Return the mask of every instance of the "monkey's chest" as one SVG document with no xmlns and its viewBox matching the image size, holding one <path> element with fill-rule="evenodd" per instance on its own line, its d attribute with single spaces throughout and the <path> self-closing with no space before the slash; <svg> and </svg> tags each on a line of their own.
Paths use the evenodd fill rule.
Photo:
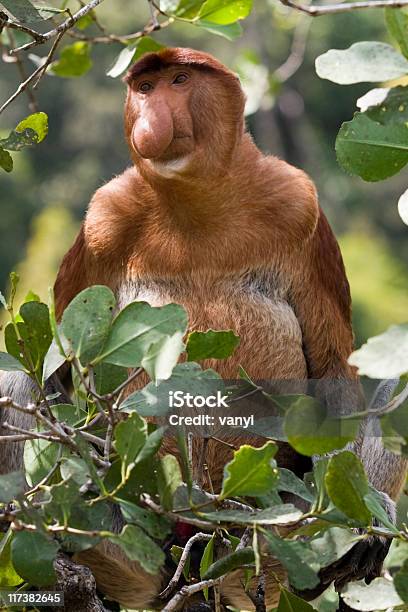
<svg viewBox="0 0 408 612">
<path fill-rule="evenodd" d="M 303 379 L 307 377 L 306 364 L 302 347 L 302 333 L 298 320 L 285 295 L 286 291 L 275 279 L 264 275 L 244 274 L 220 279 L 206 279 L 203 274 L 199 278 L 189 277 L 182 277 L 171 279 L 141 279 L 129 280 L 121 286 L 118 292 L 118 301 L 121 308 L 130 302 L 136 300 L 146 301 L 153 306 L 160 306 L 173 302 L 183 305 L 188 312 L 190 330 L 204 331 L 208 329 L 223 330 L 232 329 L 240 338 L 240 343 L 233 356 L 226 360 L 208 360 L 204 365 L 215 369 L 225 378 L 236 378 L 239 366 L 243 366 L 250 376 L 256 379 Z"/>
</svg>

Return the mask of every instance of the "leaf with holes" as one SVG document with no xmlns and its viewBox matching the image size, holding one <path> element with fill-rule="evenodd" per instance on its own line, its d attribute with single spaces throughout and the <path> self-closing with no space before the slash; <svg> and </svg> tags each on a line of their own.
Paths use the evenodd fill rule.
<svg viewBox="0 0 408 612">
<path fill-rule="evenodd" d="M 71 302 L 65 310 L 62 318 L 61 327 L 63 333 L 71 345 L 76 355 L 84 365 L 90 363 L 100 352 L 108 336 L 111 326 L 113 312 L 116 303 L 114 295 L 108 287 L 96 285 L 86 289 L 78 294 Z"/>
<path fill-rule="evenodd" d="M 364 113 L 356 113 L 352 120 L 343 124 L 338 134 L 335 147 L 338 161 L 343 168 L 352 175 L 358 175 L 366 181 L 378 181 L 394 175 L 402 169 L 408 162 L 408 128 L 406 124 L 392 123 L 385 126 L 371 120 Z"/>
</svg>

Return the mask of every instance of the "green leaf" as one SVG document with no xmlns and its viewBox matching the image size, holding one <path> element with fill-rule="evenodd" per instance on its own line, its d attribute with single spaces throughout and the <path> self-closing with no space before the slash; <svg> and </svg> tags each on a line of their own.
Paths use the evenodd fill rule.
<svg viewBox="0 0 408 612">
<path fill-rule="evenodd" d="M 224 388 L 224 383 L 216 372 L 210 369 L 206 370 L 202 370 L 198 364 L 191 362 L 176 365 L 169 379 L 156 383 L 152 382 L 142 389 L 128 396 L 125 401 L 121 403 L 120 408 L 124 412 L 137 411 L 140 416 L 164 416 L 170 411 L 169 400 L 169 391 L 177 392 L 175 391 L 189 392 L 193 395 L 201 395 L 207 397 Z"/>
<path fill-rule="evenodd" d="M 214 558 L 214 551 L 215 533 L 208 542 L 203 552 L 200 563 L 200 576 L 202 580 L 203 577 L 213 562 Z M 203 592 L 206 600 L 208 601 L 208 587 Z"/>
<path fill-rule="evenodd" d="M 90 46 L 88 42 L 78 41 L 62 49 L 59 60 L 56 61 L 51 64 L 51 69 L 52 73 L 58 76 L 66 78 L 82 76 L 88 72 L 92 66 L 92 61 L 90 57 Z"/>
<path fill-rule="evenodd" d="M 408 603 L 408 562 L 405 562 L 403 566 L 399 572 L 394 576 L 394 586 L 397 593 L 402 600 L 406 603 Z"/>
<path fill-rule="evenodd" d="M 116 388 L 127 380 L 128 376 L 128 372 L 126 368 L 102 362 L 94 367 L 94 378 L 96 391 L 101 395 L 112 393 Z"/>
<path fill-rule="evenodd" d="M 211 358 L 214 359 L 225 359 L 232 355 L 239 343 L 239 337 L 232 331 L 219 331 L 209 330 L 205 332 L 200 332 L 194 331 L 189 334 L 186 348 L 189 361 L 198 361 Z"/>
<path fill-rule="evenodd" d="M 358 105 L 368 118 L 382 125 L 387 125 L 395 123 L 405 125 L 408 121 L 408 87 L 403 86 L 400 86 L 389 89 L 374 89 L 358 100 Z"/>
<path fill-rule="evenodd" d="M 115 498 L 115 500 L 120 506 L 124 518 L 126 522 L 136 524 L 149 534 L 153 539 L 164 540 L 171 530 L 171 523 L 164 517 L 156 514 L 145 508 L 141 508 L 135 504 L 123 499 Z"/>
<path fill-rule="evenodd" d="M 336 590 L 333 583 L 326 590 L 321 593 L 318 597 L 311 601 L 313 608 L 319 612 L 337 612 L 339 609 L 339 595 Z"/>
<path fill-rule="evenodd" d="M 213 34 L 218 35 L 230 41 L 234 41 L 242 35 L 243 29 L 241 25 L 238 21 L 234 23 L 224 25 L 213 23 L 210 21 L 200 20 L 193 22 L 196 26 L 209 32 Z"/>
<path fill-rule="evenodd" d="M 84 365 L 90 363 L 100 352 L 109 334 L 113 313 L 116 303 L 113 293 L 108 287 L 96 285 L 80 292 L 71 302 L 65 310 L 62 319 L 61 328 L 65 336 L 70 343 L 76 355 Z"/>
<path fill-rule="evenodd" d="M 13 533 L 10 529 L 2 538 L 0 542 L 0 590 L 19 585 L 23 580 L 17 573 L 12 565 L 11 556 L 11 544 Z M 1 601 L 1 595 L 0 597 L 0 603 Z"/>
<path fill-rule="evenodd" d="M 371 486 L 369 492 L 364 496 L 364 500 L 365 504 L 373 516 L 381 522 L 383 526 L 387 528 L 395 534 L 399 536 L 399 531 L 390 519 L 384 507 L 385 500 L 383 496 L 377 491 L 373 488 Z"/>
<path fill-rule="evenodd" d="M 56 576 L 53 565 L 59 546 L 57 542 L 38 532 L 20 531 L 15 534 L 11 544 L 11 556 L 13 565 L 16 571 L 29 583 L 36 586 L 47 586 L 56 583 Z"/>
<path fill-rule="evenodd" d="M 399 376 L 408 372 L 408 323 L 401 325 L 391 326 L 387 331 L 380 335 L 369 339 L 360 349 L 352 353 L 349 359 L 349 363 L 357 367 L 360 375 L 365 375 L 371 378 L 380 379 L 385 379 L 398 378 Z"/>
<path fill-rule="evenodd" d="M 213 523 L 221 522 L 245 525 L 273 525 L 286 524 L 298 521 L 302 515 L 301 511 L 291 504 L 280 504 L 263 510 L 250 512 L 232 509 L 230 510 L 221 510 L 216 512 L 206 513 L 200 512 L 200 516 Z"/>
<path fill-rule="evenodd" d="M 161 307 L 152 307 L 145 302 L 135 302 L 130 304 L 120 312 L 113 322 L 112 328 L 101 355 L 94 362 L 104 361 L 126 367 L 135 367 L 149 365 L 149 371 L 153 367 L 162 373 L 162 378 L 168 378 L 179 357 L 178 351 L 183 349 L 182 340 L 187 328 L 187 314 L 184 308 L 176 304 L 171 304 Z M 177 349 L 172 352 L 167 342 L 169 340 Z M 168 358 L 171 353 L 171 360 Z M 165 358 L 162 363 L 162 356 Z"/>
<path fill-rule="evenodd" d="M 60 470 L 62 478 L 66 480 L 70 479 L 76 482 L 79 488 L 86 483 L 90 477 L 90 474 L 85 461 L 81 457 L 72 456 L 64 459 L 61 464 Z"/>
<path fill-rule="evenodd" d="M 44 20 L 47 20 L 54 16 L 62 13 L 66 13 L 66 12 L 65 8 L 56 8 L 52 6 L 48 5 L 44 5 L 41 0 L 41 3 L 35 2 L 33 3 L 35 7 L 36 8 L 37 8 L 41 16 Z M 78 21 L 77 24 L 75 25 L 78 25 Z"/>
<path fill-rule="evenodd" d="M 77 484 L 74 480 L 67 480 L 51 486 L 45 487 L 47 502 L 44 507 L 44 510 L 48 518 L 52 521 L 57 521 L 61 524 L 67 524 L 74 506 L 80 502 L 80 493 Z"/>
<path fill-rule="evenodd" d="M 385 578 L 375 578 L 368 586 L 364 580 L 356 582 L 349 583 L 342 589 L 341 596 L 347 605 L 354 610 L 370 612 L 373 610 L 373 601 L 375 610 L 381 610 L 392 609 L 397 606 L 399 606 L 403 603 L 396 591 L 392 582 Z"/>
<path fill-rule="evenodd" d="M 404 9 L 390 8 L 385 8 L 385 19 L 388 30 L 391 35 L 399 45 L 401 51 L 406 58 L 408 57 L 408 15 Z"/>
<path fill-rule="evenodd" d="M 255 560 L 253 548 L 247 547 L 231 553 L 221 558 L 211 565 L 201 577 L 203 580 L 216 579 L 228 573 L 245 565 L 254 564 Z"/>
<path fill-rule="evenodd" d="M 363 82 L 380 82 L 397 78 L 408 73 L 408 61 L 390 45 L 380 42 L 372 41 L 356 42 L 348 48 L 343 50 L 331 49 L 316 59 L 316 71 L 319 77 L 342 85 Z"/>
<path fill-rule="evenodd" d="M 384 567 L 393 574 L 403 566 L 408 560 L 408 542 L 401 540 L 397 539 L 393 539 L 391 544 L 390 549 L 384 562 Z"/>
<path fill-rule="evenodd" d="M 0 475 L 0 502 L 7 504 L 8 503 L 14 500 L 24 492 L 25 486 L 25 480 L 24 473 L 19 471 L 15 471 L 4 475 Z"/>
<path fill-rule="evenodd" d="M 318 559 L 318 555 L 304 542 L 292 541 L 288 541 L 275 536 L 269 532 L 263 531 L 266 540 L 270 551 L 274 557 L 280 561 L 287 571 L 290 584 L 299 590 L 312 588 L 319 583 L 318 573 L 320 566 Z"/>
<path fill-rule="evenodd" d="M 0 167 L 4 169 L 7 172 L 11 172 L 13 169 L 13 160 L 10 154 L 0 146 Z"/>
<path fill-rule="evenodd" d="M 70 344 L 61 332 L 59 328 L 59 338 L 65 353 L 64 355 L 61 354 L 60 349 L 55 339 L 53 339 L 47 352 L 44 358 L 43 369 L 43 383 L 66 362 L 66 358 L 65 354 L 68 355 L 70 351 Z"/>
<path fill-rule="evenodd" d="M 202 6 L 198 15 L 198 19 L 210 22 L 223 25 L 234 23 L 238 20 L 244 19 L 248 16 L 252 9 L 252 0 L 206 0 Z"/>
<path fill-rule="evenodd" d="M 287 411 L 285 417 L 284 429 L 291 446 L 300 453 L 308 456 L 324 454 L 333 450 L 343 448 L 346 444 L 354 439 L 357 433 L 359 425 L 358 421 L 333 418 L 327 413 L 326 407 L 313 398 L 305 396 L 294 403 Z"/>
<path fill-rule="evenodd" d="M 283 468 L 278 468 L 279 472 L 279 480 L 277 486 L 277 491 L 283 491 L 291 493 L 303 499 L 312 503 L 314 502 L 315 498 L 314 494 L 309 490 L 305 483 L 301 480 L 291 471 L 287 469 Z"/>
<path fill-rule="evenodd" d="M 165 13 L 172 13 L 177 9 L 180 0 L 160 0 L 159 4 L 160 8 L 160 10 L 164 12 Z"/>
<path fill-rule="evenodd" d="M 399 172 L 408 162 L 408 127 L 404 124 L 391 124 L 384 126 L 370 119 L 364 114 L 356 113 L 352 121 L 343 123 L 336 140 L 336 152 L 338 161 L 343 168 L 351 174 L 356 174 L 367 181 L 375 181 L 382 180 Z"/>
<path fill-rule="evenodd" d="M 82 31 L 86 29 L 94 23 L 94 20 L 92 14 L 93 11 L 90 11 L 90 12 L 81 18 L 76 22 L 76 28 L 77 28 Z"/>
<path fill-rule="evenodd" d="M 369 492 L 368 481 L 362 464 L 355 454 L 349 451 L 344 451 L 330 458 L 326 472 L 325 481 L 327 492 L 332 501 L 338 509 L 350 518 L 367 525 L 371 523 L 371 516 L 365 503 L 364 498 Z"/>
<path fill-rule="evenodd" d="M 242 445 L 238 451 L 234 451 L 234 458 L 224 467 L 224 479 L 220 498 L 224 499 L 231 496 L 256 496 L 264 494 L 275 488 L 277 484 L 279 476 L 275 461 L 273 458 L 277 451 L 277 446 L 269 440 L 265 445 L 259 448 L 255 448 L 248 445 Z"/>
<path fill-rule="evenodd" d="M 204 3 L 204 0 L 181 0 L 175 4 L 174 11 L 175 15 L 184 19 L 193 19 L 197 17 Z M 173 0 L 167 0 L 170 2 Z"/>
<path fill-rule="evenodd" d="M 314 608 L 308 603 L 299 597 L 282 587 L 280 587 L 281 593 L 277 610 L 277 612 L 313 612 Z"/>
<path fill-rule="evenodd" d="M 162 427 L 157 429 L 148 435 L 144 444 L 137 456 L 136 464 L 146 461 L 152 458 L 160 448 L 165 428 Z"/>
<path fill-rule="evenodd" d="M 338 560 L 354 547 L 359 540 L 359 535 L 348 529 L 337 527 L 331 527 L 310 541 L 310 548 L 316 553 L 320 567 L 326 567 Z"/>
<path fill-rule="evenodd" d="M 144 54 L 148 52 L 155 52 L 166 47 L 157 42 L 153 39 L 145 35 L 144 37 L 140 38 L 135 42 L 124 47 L 107 73 L 107 76 L 114 78 L 119 76 L 128 68 L 130 64 L 136 61 Z"/>
<path fill-rule="evenodd" d="M 157 574 L 164 563 L 165 559 L 164 553 L 155 543 L 152 539 L 143 532 L 144 531 L 135 525 L 126 525 L 123 530 L 119 535 L 113 535 L 108 538 L 110 541 L 120 546 L 127 556 L 132 561 L 137 561 L 145 571 L 151 574 Z"/>
<path fill-rule="evenodd" d="M 20 122 L 15 129 L 16 133 L 21 133 L 28 129 L 34 130 L 37 134 L 37 138 L 36 143 L 40 143 L 44 140 L 48 133 L 48 117 L 46 113 L 42 112 L 38 112 L 30 115 Z"/>
<path fill-rule="evenodd" d="M 72 506 L 70 513 L 69 525 L 74 528 L 86 531 L 100 531 L 105 532 L 112 527 L 112 510 L 109 504 L 105 502 L 99 502 L 90 507 L 80 498 L 77 503 Z M 91 548 L 95 546 L 101 541 L 101 537 L 97 535 L 80 535 L 69 533 L 60 535 L 62 546 L 65 552 L 77 552 Z"/>
<path fill-rule="evenodd" d="M 9 371 L 24 371 L 24 367 L 21 362 L 16 359 L 11 355 L 7 354 L 9 353 L 0 352 L 0 370 Z"/>
<path fill-rule="evenodd" d="M 8 324 L 5 330 L 5 342 L 8 352 L 18 359 L 25 365 L 26 369 L 31 370 L 31 364 L 36 372 L 40 372 L 43 360 L 51 344 L 52 336 L 49 319 L 49 313 L 48 308 L 45 304 L 37 302 L 27 302 L 22 305 L 20 309 L 20 315 L 21 321 L 17 322 L 18 331 L 24 343 L 25 352 L 23 353 L 13 324 Z M 29 357 L 27 360 L 27 353 Z"/>
<path fill-rule="evenodd" d="M 119 423 L 115 429 L 115 446 L 122 462 L 122 479 L 126 480 L 134 466 L 137 456 L 144 444 L 146 439 L 146 423 L 134 412 L 128 419 Z"/>
<path fill-rule="evenodd" d="M 34 145 L 38 143 L 38 135 L 32 128 L 27 128 L 20 132 L 12 131 L 7 138 L 0 140 L 0 146 L 2 149 L 6 149 L 10 151 L 19 151 L 25 147 L 28 146 Z"/>
<path fill-rule="evenodd" d="M 2 6 L 8 11 L 21 23 L 26 24 L 38 22 L 43 20 L 42 16 L 29 0 L 1 0 L 0 6 Z"/>
<path fill-rule="evenodd" d="M 24 450 L 24 461 L 25 473 L 28 483 L 33 486 L 42 480 L 48 474 L 62 454 L 62 448 L 60 444 L 41 439 L 34 439 L 25 441 Z M 52 412 L 59 422 L 65 422 L 69 425 L 74 426 L 78 421 L 77 413 L 74 406 L 70 404 L 57 404 L 52 407 Z"/>
<path fill-rule="evenodd" d="M 173 506 L 173 498 L 176 491 L 182 484 L 182 478 L 180 468 L 177 459 L 172 455 L 166 455 L 160 459 L 159 469 L 157 476 L 161 504 L 165 510 L 172 510 Z"/>
</svg>

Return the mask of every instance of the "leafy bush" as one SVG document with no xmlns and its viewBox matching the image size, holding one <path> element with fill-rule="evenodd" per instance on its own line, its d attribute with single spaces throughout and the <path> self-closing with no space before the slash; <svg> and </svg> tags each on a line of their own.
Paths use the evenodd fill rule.
<svg viewBox="0 0 408 612">
<path fill-rule="evenodd" d="M 15 314 L 13 301 L 17 278 L 13 278 L 13 291 L 8 303 L 1 298 L 12 319 L 5 330 L 7 353 L 0 353 L 0 369 L 25 372 L 35 383 L 39 393 L 28 406 L 18 405 L 9 398 L 0 399 L 2 410 L 28 412 L 36 422 L 28 431 L 5 424 L 12 441 L 25 440 L 25 471 L 0 476 L 0 521 L 9 527 L 0 547 L 0 588 L 44 587 L 55 583 L 54 561 L 59 551 L 83 551 L 106 539 L 119 546 L 130 559 L 138 561 L 148 573 L 158 573 L 165 560 L 161 544 L 180 521 L 200 531 L 182 549 L 173 546 L 172 554 L 189 582 L 188 557 L 193 541 L 206 541 L 200 567 L 201 589 L 215 588 L 227 573 L 244 566 L 248 576 L 261 575 L 266 553 L 276 556 L 287 571 L 289 584 L 298 591 L 313 589 L 319 582 L 319 572 L 343 556 L 353 545 L 375 534 L 393 540 L 386 564 L 393 578 L 379 578 L 370 584 L 350 583 L 340 595 L 357 609 L 383 609 L 408 603 L 405 584 L 408 560 L 407 530 L 394 527 L 382 505 L 382 496 L 371 487 L 358 457 L 346 449 L 319 461 L 304 482 L 289 470 L 278 468 L 274 457 L 278 447 L 265 432 L 263 446 L 241 445 L 225 468 L 220 493 L 208 494 L 193 480 L 189 442 L 182 427 L 176 433 L 180 461 L 159 451 L 167 425 L 160 427 L 145 417 L 167 417 L 169 389 L 188 389 L 193 395 L 223 384 L 214 371 L 204 370 L 193 360 L 178 364 L 180 356 L 201 360 L 210 356 L 229 357 L 238 341 L 232 332 L 192 332 L 184 343 L 188 317 L 182 307 L 173 303 L 156 309 L 143 302 L 133 302 L 117 314 L 114 296 L 109 288 L 95 285 L 80 293 L 69 305 L 59 325 L 55 321 L 52 300 L 49 308 L 32 294 Z M 271 396 L 242 373 L 245 394 L 263 394 L 278 411 L 284 438 L 297 450 L 309 456 L 336 450 L 353 438 L 359 425 L 356 419 L 343 423 L 340 437 L 316 400 L 307 396 Z M 368 375 L 397 376 L 408 370 L 408 336 L 403 325 L 373 340 L 351 358 Z M 407 386 L 394 397 L 382 412 L 385 445 L 392 439 L 393 451 L 406 452 L 408 431 L 404 429 Z M 337 596 L 331 588 L 320 599 L 308 604 L 281 584 L 280 610 L 337 609 Z M 45 380 L 64 364 L 71 369 L 74 388 L 72 404 L 58 403 L 59 394 L 48 395 Z M 112 532 L 110 501 L 120 506 L 126 523 L 119 534 Z M 308 506 L 305 512 L 281 500 L 281 492 L 292 492 Z M 126 396 L 126 389 L 147 372 L 152 381 Z M 178 596 L 176 579 L 168 590 L 169 605 Z M 217 559 L 220 542 L 227 545 L 227 554 Z M 243 397 L 241 388 L 232 392 L 230 402 Z M 231 533 L 239 527 L 244 534 L 241 541 Z M 398 360 L 389 352 L 388 335 Z"/>
</svg>

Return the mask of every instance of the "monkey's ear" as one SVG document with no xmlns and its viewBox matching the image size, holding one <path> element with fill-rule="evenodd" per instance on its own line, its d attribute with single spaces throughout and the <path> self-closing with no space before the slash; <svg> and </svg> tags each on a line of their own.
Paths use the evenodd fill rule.
<svg viewBox="0 0 408 612">
<path fill-rule="evenodd" d="M 130 86 L 133 80 L 132 70 L 128 70 L 125 75 L 121 79 L 123 83 L 124 83 L 128 86 Z"/>
</svg>

